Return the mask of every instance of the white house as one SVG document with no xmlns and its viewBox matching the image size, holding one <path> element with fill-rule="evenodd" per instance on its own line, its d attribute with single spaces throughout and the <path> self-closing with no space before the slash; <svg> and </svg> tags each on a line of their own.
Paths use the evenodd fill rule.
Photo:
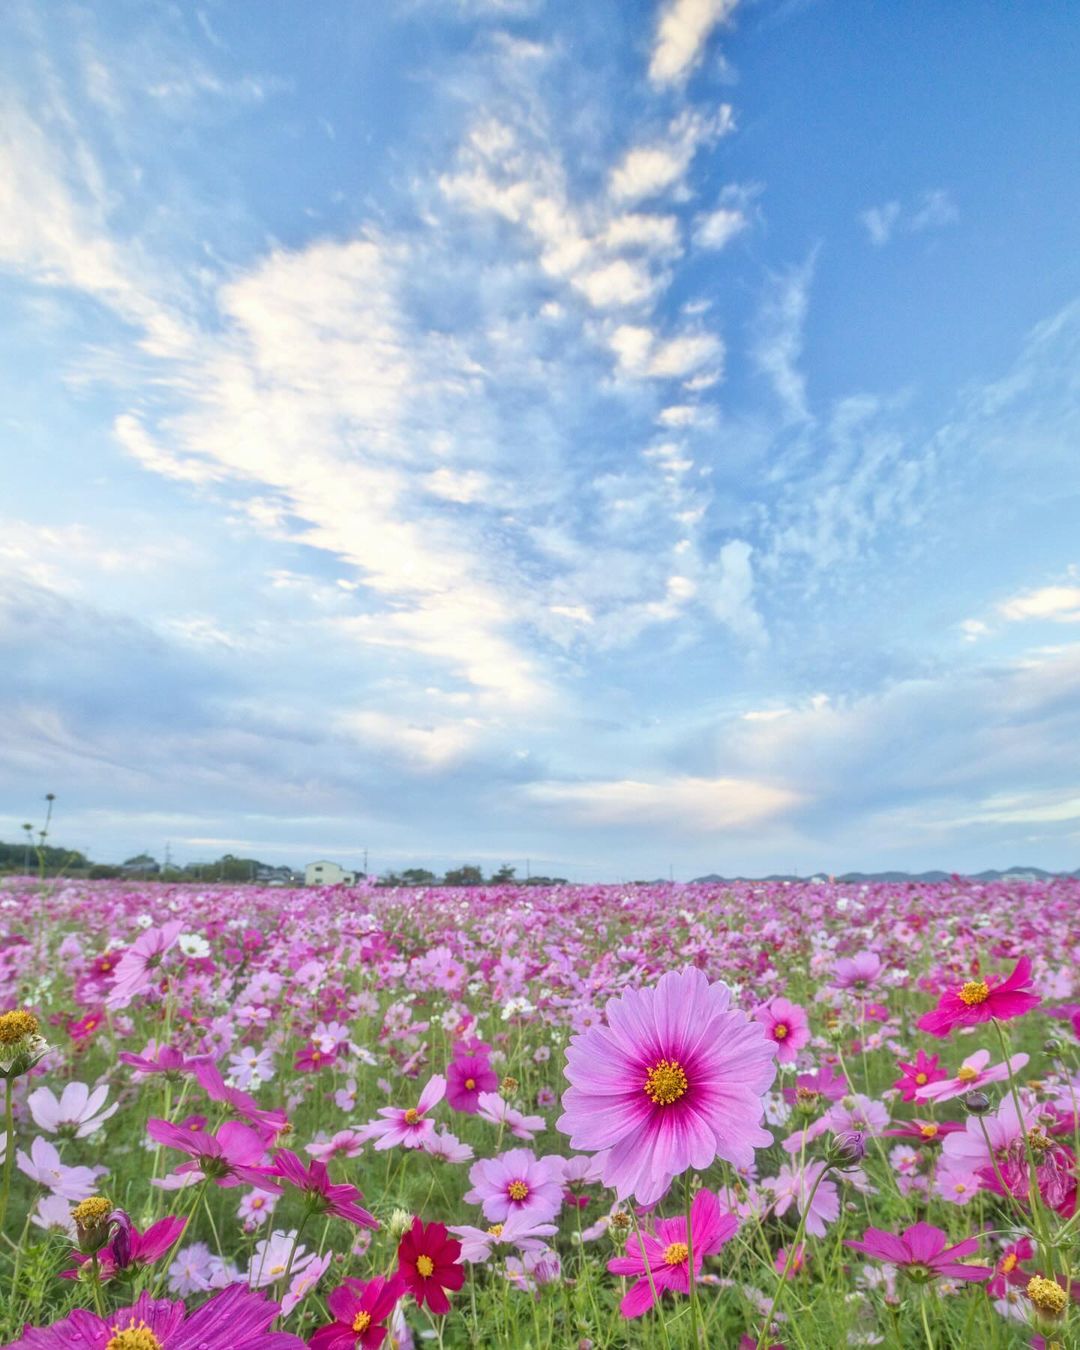
<svg viewBox="0 0 1080 1350">
<path fill-rule="evenodd" d="M 305 886 L 325 886 L 341 884 L 354 885 L 357 879 L 357 874 L 352 871 L 346 871 L 336 863 L 324 860 L 307 864 L 305 871 Z"/>
</svg>

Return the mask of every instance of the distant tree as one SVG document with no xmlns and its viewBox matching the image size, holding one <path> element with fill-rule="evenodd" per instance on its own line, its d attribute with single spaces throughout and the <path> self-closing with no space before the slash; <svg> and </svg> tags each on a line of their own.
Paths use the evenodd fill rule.
<svg viewBox="0 0 1080 1350">
<path fill-rule="evenodd" d="M 477 886 L 482 885 L 484 880 L 481 867 L 473 865 L 465 865 L 457 869 L 446 872 L 443 883 L 448 886 Z"/>
<path fill-rule="evenodd" d="M 435 873 L 423 868 L 410 868 L 402 872 L 401 879 L 403 884 L 411 886 L 428 885 L 436 882 L 437 878 Z"/>
<path fill-rule="evenodd" d="M 115 879 L 121 876 L 121 870 L 117 865 L 97 864 L 90 867 L 88 873 L 88 879 L 93 880 L 110 880 Z"/>
<path fill-rule="evenodd" d="M 142 853 L 125 860 L 123 866 L 133 868 L 143 868 L 157 865 L 155 860 L 150 854 Z"/>
<path fill-rule="evenodd" d="M 514 881 L 516 873 L 516 869 L 505 864 L 502 864 L 499 869 L 492 874 L 491 879 L 492 883 L 497 884 L 507 884 Z"/>
</svg>

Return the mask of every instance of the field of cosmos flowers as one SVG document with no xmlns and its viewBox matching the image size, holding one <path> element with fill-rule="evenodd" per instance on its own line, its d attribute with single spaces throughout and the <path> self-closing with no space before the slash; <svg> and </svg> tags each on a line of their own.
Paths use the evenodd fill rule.
<svg viewBox="0 0 1080 1350">
<path fill-rule="evenodd" d="M 738 1348 L 1077 1346 L 1080 1246 L 1077 1215 L 1080 883 L 838 886 L 829 884 L 297 891 L 8 879 L 0 884 L 0 1065 L 5 1107 L 0 1202 L 0 1344 L 52 1350 L 352 1350 L 356 1347 L 734 1347 Z"/>
</svg>

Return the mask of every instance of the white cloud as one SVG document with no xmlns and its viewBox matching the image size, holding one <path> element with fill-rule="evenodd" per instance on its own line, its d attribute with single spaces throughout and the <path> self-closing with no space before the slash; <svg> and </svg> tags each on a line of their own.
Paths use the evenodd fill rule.
<svg viewBox="0 0 1080 1350">
<path fill-rule="evenodd" d="M 434 771 L 444 770 L 459 762 L 475 749 L 484 736 L 485 726 L 480 720 L 470 717 L 430 724 L 416 723 L 404 717 L 377 711 L 360 711 L 341 715 L 337 721 L 338 728 L 358 740 L 363 748 L 403 760 L 423 770 Z"/>
<path fill-rule="evenodd" d="M 735 129 L 731 105 L 722 105 L 715 116 L 707 118 L 695 112 L 685 111 L 670 124 L 665 139 L 654 144 L 633 146 L 612 172 L 610 178 L 610 194 L 616 202 L 633 202 L 650 198 L 681 183 L 698 148 Z"/>
<path fill-rule="evenodd" d="M 768 377 L 790 421 L 805 421 L 809 416 L 806 399 L 805 377 L 798 366 L 803 346 L 804 326 L 809 304 L 809 293 L 814 270 L 815 256 L 813 252 L 804 264 L 772 278 L 766 298 L 758 315 L 754 356 L 759 369 Z"/>
<path fill-rule="evenodd" d="M 1001 617 L 1009 621 L 1037 620 L 1041 619 L 1061 623 L 1080 622 L 1080 586 L 1070 585 L 1051 585 L 1014 596 L 998 605 L 998 611 Z"/>
<path fill-rule="evenodd" d="M 660 339 L 650 328 L 640 325 L 621 325 L 610 334 L 609 342 L 618 359 L 620 371 L 626 375 L 639 378 L 680 378 L 691 374 L 707 364 L 719 369 L 723 362 L 724 349 L 722 341 L 714 335 L 702 333 L 680 335 L 669 339 Z"/>
<path fill-rule="evenodd" d="M 698 217 L 695 224 L 694 240 L 698 247 L 719 251 L 748 226 L 747 217 L 741 209 L 722 207 L 714 211 Z"/>
<path fill-rule="evenodd" d="M 901 212 L 900 202 L 890 201 L 878 206 L 869 208 L 861 214 L 859 218 L 866 228 L 872 243 L 879 248 L 885 245 L 891 236 Z"/>
<path fill-rule="evenodd" d="M 751 562 L 753 549 L 746 541 L 736 539 L 724 544 L 713 563 L 706 568 L 702 592 L 714 617 L 744 639 L 754 644 L 765 640 L 764 624 L 754 605 L 754 576 Z"/>
<path fill-rule="evenodd" d="M 706 42 L 714 29 L 728 18 L 737 6 L 738 0 L 667 0 L 661 13 L 649 68 L 650 79 L 657 85 L 677 84 L 685 80 L 702 55 Z"/>
<path fill-rule="evenodd" d="M 523 790 L 529 801 L 556 810 L 565 822 L 597 826 L 664 828 L 689 833 L 747 829 L 784 814 L 800 802 L 800 795 L 789 788 L 747 778 L 710 778 L 686 776 L 643 781 L 631 778 L 606 781 L 570 782 L 545 781 L 532 784 Z"/>
<path fill-rule="evenodd" d="M 874 247 L 883 247 L 898 229 L 908 233 L 919 233 L 932 229 L 938 229 L 954 223 L 959 219 L 959 211 L 946 190 L 942 189 L 926 190 L 907 210 L 896 199 L 869 208 L 860 214 L 859 219 L 866 229 Z"/>
</svg>

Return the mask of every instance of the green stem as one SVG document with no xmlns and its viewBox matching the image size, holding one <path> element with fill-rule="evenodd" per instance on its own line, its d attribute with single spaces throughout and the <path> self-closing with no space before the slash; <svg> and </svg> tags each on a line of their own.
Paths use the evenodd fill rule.
<svg viewBox="0 0 1080 1350">
<path fill-rule="evenodd" d="M 701 1322 L 696 1279 L 691 1218 L 692 1198 L 691 1173 L 688 1169 L 685 1175 L 685 1214 L 688 1261 L 688 1276 L 691 1311 L 692 1334 L 695 1347 L 703 1343 L 703 1329 Z"/>
<path fill-rule="evenodd" d="M 666 1321 L 662 1313 L 653 1275 L 639 1227 L 635 1208 L 631 1197 L 629 1210 L 642 1259 L 653 1303 L 653 1308 L 660 1320 L 660 1324 L 665 1347 L 670 1350 L 670 1340 Z"/>
<path fill-rule="evenodd" d="M 829 1165 L 825 1165 L 817 1177 L 801 1210 L 800 1219 L 793 1242 L 789 1246 L 784 1268 L 780 1275 L 769 1310 L 766 1315 L 763 1328 L 754 1350 L 764 1350 L 769 1334 L 773 1318 L 779 1307 L 787 1280 L 805 1233 L 806 1224 L 816 1192 L 823 1180 L 832 1169 Z"/>
<path fill-rule="evenodd" d="M 12 1093 L 12 1077 L 5 1078 L 5 1132 L 6 1148 L 4 1161 L 2 1190 L 0 1190 L 0 1233 L 3 1233 L 10 1191 L 14 1159 L 14 1123 Z"/>
<path fill-rule="evenodd" d="M 929 1324 L 926 1311 L 926 1295 L 924 1291 L 919 1297 L 920 1311 L 927 1346 L 929 1350 L 934 1350 L 934 1344 L 930 1330 Z"/>
</svg>

